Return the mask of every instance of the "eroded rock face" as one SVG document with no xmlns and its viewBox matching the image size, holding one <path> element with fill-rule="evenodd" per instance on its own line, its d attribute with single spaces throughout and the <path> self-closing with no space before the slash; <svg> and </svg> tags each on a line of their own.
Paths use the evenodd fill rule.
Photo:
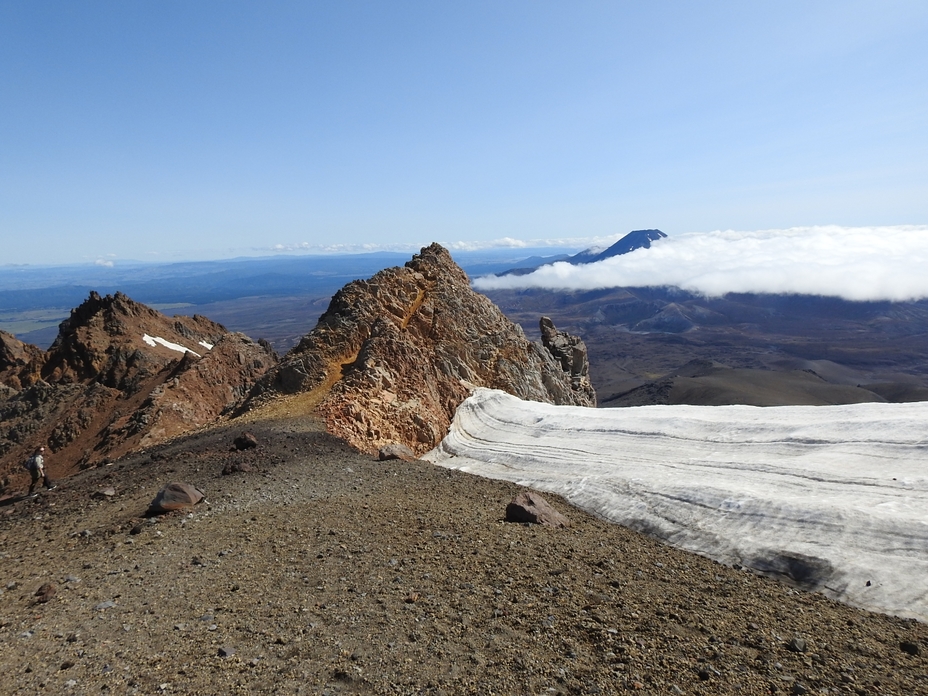
<svg viewBox="0 0 928 696">
<path fill-rule="evenodd" d="M 38 377 L 32 375 L 41 369 L 44 352 L 36 346 L 22 342 L 7 332 L 0 331 L 0 383 L 10 389 L 15 390 L 22 388 L 23 382 L 27 384 L 34 383 Z"/>
<path fill-rule="evenodd" d="M 94 293 L 61 324 L 58 337 L 48 351 L 0 336 L 0 359 L 6 367 L 0 371 L 0 381 L 6 388 L 0 398 L 0 471 L 16 471 L 18 462 L 40 443 L 48 446 L 48 467 L 54 478 L 70 474 L 77 468 L 119 456 L 211 422 L 242 400 L 256 380 L 277 362 L 272 350 L 201 316 L 170 318 L 119 293 L 105 297 Z"/>
<path fill-rule="evenodd" d="M 328 430 L 363 451 L 374 453 L 390 443 L 402 443 L 419 455 L 435 446 L 447 431 L 456 408 L 474 386 L 500 389 L 525 399 L 552 403 L 595 406 L 596 396 L 589 381 L 582 342 L 555 330 L 549 348 L 527 341 L 520 327 L 507 319 L 489 299 L 471 290 L 469 279 L 440 245 L 432 244 L 402 267 L 389 268 L 368 279 L 349 283 L 336 294 L 315 328 L 275 368 L 260 380 L 253 393 L 251 406 L 274 394 L 308 393 L 316 396 L 316 412 L 325 420 Z"/>
</svg>

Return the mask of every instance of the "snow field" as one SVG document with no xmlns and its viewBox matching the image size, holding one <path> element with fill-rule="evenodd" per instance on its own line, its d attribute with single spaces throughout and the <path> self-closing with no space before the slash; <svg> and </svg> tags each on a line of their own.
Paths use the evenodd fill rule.
<svg viewBox="0 0 928 696">
<path fill-rule="evenodd" d="M 479 389 L 459 407 L 448 436 L 426 458 L 439 465 L 557 493 L 579 507 L 610 520 L 658 536 L 672 544 L 719 560 L 789 577 L 851 604 L 878 611 L 928 620 L 928 403 L 837 406 L 750 407 L 653 406 L 618 409 L 593 409 L 526 402 L 499 391 Z"/>
</svg>

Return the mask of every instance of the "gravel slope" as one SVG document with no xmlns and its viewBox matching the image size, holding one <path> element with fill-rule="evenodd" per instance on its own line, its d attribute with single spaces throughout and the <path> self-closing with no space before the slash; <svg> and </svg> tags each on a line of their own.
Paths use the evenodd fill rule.
<svg viewBox="0 0 928 696">
<path fill-rule="evenodd" d="M 679 551 L 551 500 L 574 524 L 564 531 L 504 523 L 501 515 L 518 487 L 418 463 L 376 462 L 320 431 L 316 423 L 284 416 L 248 426 L 262 444 L 259 449 L 233 454 L 228 448 L 242 426 L 211 429 L 64 481 L 58 490 L 0 507 L 0 694 L 166 693 L 414 693 L 553 694 L 562 693 L 729 694 L 809 693 L 928 694 L 928 625 L 869 613 Z M 175 479 L 198 485 L 209 499 L 192 511 L 148 520 L 141 517 L 160 486 Z M 222 467 L 234 461 L 254 463 L 260 472 L 221 476 Z M 34 594 L 45 582 L 55 585 L 55 596 L 40 604 Z M 111 485 L 117 490 L 112 499 L 94 500 L 91 493 Z"/>
</svg>

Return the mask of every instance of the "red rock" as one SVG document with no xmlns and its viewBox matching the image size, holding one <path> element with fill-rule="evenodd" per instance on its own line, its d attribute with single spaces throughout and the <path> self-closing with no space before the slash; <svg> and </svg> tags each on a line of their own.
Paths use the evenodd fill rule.
<svg viewBox="0 0 928 696">
<path fill-rule="evenodd" d="M 541 496 L 537 493 L 532 491 L 523 491 L 516 495 L 506 508 L 506 520 L 511 522 L 528 523 L 534 523 L 559 528 L 571 526 L 569 520 L 554 508 Z"/>
<path fill-rule="evenodd" d="M 57 593 L 57 589 L 55 585 L 50 583 L 42 584 L 35 593 L 36 602 L 41 603 L 46 603 L 52 599 Z"/>
<path fill-rule="evenodd" d="M 395 460 L 410 461 L 414 461 L 418 459 L 413 451 L 408 447 L 401 444 L 393 443 L 380 448 L 377 458 L 381 461 Z"/>
<path fill-rule="evenodd" d="M 204 498 L 204 494 L 198 489 L 190 484 L 174 482 L 163 487 L 149 505 L 148 514 L 158 514 L 192 507 L 198 503 Z"/>
</svg>

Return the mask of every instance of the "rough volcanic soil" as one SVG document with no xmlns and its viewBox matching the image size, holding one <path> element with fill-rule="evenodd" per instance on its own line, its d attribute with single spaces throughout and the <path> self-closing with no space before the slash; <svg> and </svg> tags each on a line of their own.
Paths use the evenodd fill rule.
<svg viewBox="0 0 928 696">
<path fill-rule="evenodd" d="M 502 522 L 501 516 L 518 487 L 418 463 L 379 462 L 355 453 L 305 420 L 283 419 L 250 425 L 262 447 L 234 454 L 228 448 L 242 426 L 206 431 L 64 481 L 58 490 L 0 508 L 0 692 L 6 694 L 161 693 L 352 693 L 611 694 L 630 690 L 645 694 L 928 694 L 928 625 L 865 612 L 682 552 L 594 518 L 549 497 L 574 523 L 564 531 Z M 190 481 L 205 490 L 208 501 L 190 512 L 145 521 L 140 517 L 160 486 L 172 480 Z M 258 465 L 260 473 L 219 475 L 225 465 L 238 459 Z M 47 603 L 36 603 L 35 591 L 46 582 L 58 590 Z M 117 490 L 112 500 L 93 500 L 90 494 L 109 485 Z"/>
</svg>

